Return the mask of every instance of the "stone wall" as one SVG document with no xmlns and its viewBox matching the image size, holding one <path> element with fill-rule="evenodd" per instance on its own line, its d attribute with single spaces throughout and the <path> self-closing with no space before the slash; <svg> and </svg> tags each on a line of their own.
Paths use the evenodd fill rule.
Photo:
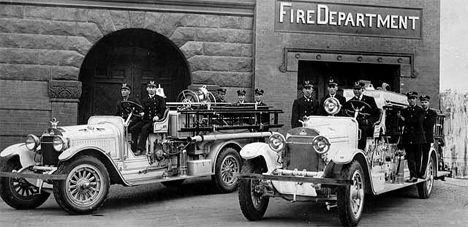
<svg viewBox="0 0 468 227">
<path fill-rule="evenodd" d="M 179 12 L 167 6 L 159 8 L 117 7 L 110 2 L 91 7 L 77 5 L 73 7 L 57 4 L 40 4 L 40 1 L 19 1 L 16 3 L 0 2 L 0 115 L 0 126 L 2 130 L 0 137 L 0 150 L 13 143 L 22 142 L 28 133 L 40 134 L 48 125 L 52 115 L 62 119 L 60 125 L 74 125 L 77 121 L 78 101 L 81 95 L 81 85 L 79 74 L 82 62 L 95 43 L 108 34 L 125 28 L 137 28 L 146 29 L 162 34 L 178 46 L 189 62 L 193 84 L 212 84 L 228 88 L 228 100 L 234 100 L 236 90 L 241 88 L 250 90 L 251 86 L 253 66 L 253 4 L 237 3 L 241 7 L 251 6 L 250 13 L 233 13 L 223 15 L 215 10 L 211 13 L 200 7 L 187 7 Z M 222 1 L 219 6 L 228 5 L 229 1 Z"/>
</svg>

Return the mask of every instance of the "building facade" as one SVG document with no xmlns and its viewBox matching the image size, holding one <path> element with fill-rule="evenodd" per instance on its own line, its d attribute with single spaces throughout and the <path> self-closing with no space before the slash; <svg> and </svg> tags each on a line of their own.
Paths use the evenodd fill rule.
<svg viewBox="0 0 468 227">
<path fill-rule="evenodd" d="M 326 81 L 331 78 L 339 81 L 341 88 L 349 88 L 358 79 L 369 80 L 376 88 L 387 82 L 393 91 L 402 92 L 413 90 L 435 97 L 432 103 L 438 103 L 439 81 L 439 16 L 440 0 L 392 1 L 385 0 L 309 1 L 250 0 L 152 0 L 59 1 L 51 0 L 25 1 L 0 1 L 0 124 L 2 128 L 0 136 L 0 150 L 13 143 L 22 142 L 27 133 L 41 133 L 55 116 L 62 125 L 85 123 L 89 116 L 99 114 L 112 114 L 120 94 L 120 83 L 132 85 L 132 95 L 139 98 L 146 94 L 145 85 L 152 79 L 161 84 L 169 101 L 174 101 L 178 93 L 192 85 L 215 85 L 227 88 L 227 101 L 235 101 L 237 90 L 244 89 L 252 101 L 254 88 L 265 89 L 264 99 L 267 104 L 285 110 L 279 122 L 286 124 L 283 130 L 289 129 L 292 103 L 300 94 L 300 85 L 303 80 L 311 80 L 315 85 L 315 95 L 318 99 L 326 93 Z"/>
</svg>

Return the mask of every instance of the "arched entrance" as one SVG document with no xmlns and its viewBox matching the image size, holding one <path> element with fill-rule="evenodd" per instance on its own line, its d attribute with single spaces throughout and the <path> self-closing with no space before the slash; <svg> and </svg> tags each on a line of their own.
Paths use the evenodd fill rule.
<svg viewBox="0 0 468 227">
<path fill-rule="evenodd" d="M 175 101 L 177 94 L 181 91 L 187 88 L 190 83 L 190 73 L 188 64 L 184 56 L 176 45 L 170 40 L 164 36 L 153 31 L 142 29 L 125 29 L 107 35 L 95 44 L 87 55 L 80 70 L 80 75 L 79 79 L 82 83 L 82 95 L 80 99 L 78 118 L 78 124 L 86 123 L 89 117 L 95 115 L 113 115 L 115 110 L 115 105 L 121 96 L 120 91 L 120 87 L 122 83 L 126 83 L 132 86 L 132 91 L 131 96 L 135 97 L 141 100 L 147 93 L 145 89 L 148 81 L 153 80 L 160 84 L 164 89 L 168 101 Z"/>
</svg>

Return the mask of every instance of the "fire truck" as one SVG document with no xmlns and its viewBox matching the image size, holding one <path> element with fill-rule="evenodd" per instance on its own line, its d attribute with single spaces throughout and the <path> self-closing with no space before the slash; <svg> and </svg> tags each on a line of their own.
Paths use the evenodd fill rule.
<svg viewBox="0 0 468 227">
<path fill-rule="evenodd" d="M 367 145 L 364 150 L 358 149 L 358 141 L 361 135 L 356 118 L 365 112 L 366 107 L 361 101 L 348 101 L 356 104 L 346 111 L 350 116 L 336 116 L 341 108 L 339 101 L 333 97 L 325 100 L 324 107 L 329 116 L 310 116 L 303 118 L 303 127 L 292 128 L 285 134 L 273 133 L 266 142 L 254 142 L 243 147 L 240 153 L 245 160 L 241 171 L 238 192 L 240 208 L 245 218 L 251 221 L 260 220 L 266 212 L 270 198 L 277 197 L 293 202 L 299 201 L 310 202 L 322 202 L 329 208 L 337 208 L 341 223 L 346 226 L 358 224 L 362 216 L 366 194 L 378 195 L 406 187 L 416 185 L 420 199 L 427 199 L 431 195 L 435 179 L 440 179 L 449 173 L 443 164 L 441 148 L 443 144 L 443 115 L 438 115 L 434 130 L 435 140 L 430 149 L 425 178 L 413 183 L 405 182 L 410 178 L 404 150 L 399 149 L 398 142 L 402 132 L 402 122 L 399 121 L 398 112 L 409 105 L 405 95 L 383 90 L 365 90 L 364 95 L 373 96 L 380 111 L 380 119 L 373 127 L 375 132 L 367 139 Z M 354 96 L 353 91 L 345 88 L 344 96 L 349 100 Z"/>
<path fill-rule="evenodd" d="M 159 182 L 170 187 L 179 186 L 185 179 L 204 177 L 210 177 L 216 189 L 221 192 L 231 192 L 237 189 L 237 178 L 233 175 L 241 170 L 241 160 L 239 152 L 245 144 L 257 141 L 263 141 L 272 134 L 269 129 L 283 127 L 278 122 L 278 114 L 283 112 L 267 106 L 259 107 L 252 103 L 237 105 L 216 102 L 213 95 L 203 86 L 199 91 L 185 90 L 180 93 L 177 102 L 169 103 L 163 118 L 153 124 L 154 131 L 148 137 L 145 155 L 135 156 L 131 149 L 128 124 L 132 115 L 142 111 L 142 107 L 132 102 L 122 102 L 122 108 L 130 112 L 127 120 L 117 116 L 91 116 L 86 125 L 66 126 L 60 127 L 58 119 L 53 119 L 49 128 L 39 135 L 30 134 L 26 138 L 25 142 L 9 146 L 0 153 L 0 195 L 6 204 L 17 209 L 33 209 L 44 203 L 52 192 L 57 203 L 67 212 L 73 214 L 88 214 L 100 208 L 108 196 L 110 185 L 119 184 L 126 186 L 134 186 Z"/>
</svg>

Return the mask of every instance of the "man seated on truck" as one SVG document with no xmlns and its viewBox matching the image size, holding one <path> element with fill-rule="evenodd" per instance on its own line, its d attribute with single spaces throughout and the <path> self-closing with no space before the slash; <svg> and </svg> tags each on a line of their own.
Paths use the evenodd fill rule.
<svg viewBox="0 0 468 227">
<path fill-rule="evenodd" d="M 135 103 L 140 104 L 139 100 L 135 98 L 131 97 L 130 98 L 131 89 L 130 85 L 129 85 L 125 83 L 123 85 L 122 83 L 121 91 L 122 99 L 117 102 L 116 107 L 115 116 L 120 116 L 125 120 L 127 119 L 130 113 L 122 107 L 121 103 L 124 101 L 130 101 Z M 140 130 L 141 129 L 133 127 L 136 125 L 140 122 L 140 116 L 138 115 L 133 115 L 130 119 L 128 123 L 128 131 L 133 135 L 131 136 L 132 140 L 131 147 L 132 151 L 136 152 L 136 146 Z"/>
<path fill-rule="evenodd" d="M 139 141 L 137 146 L 137 150 L 136 155 L 140 155 L 145 153 L 146 149 L 146 141 L 148 137 L 150 132 L 153 131 L 153 122 L 158 120 L 162 118 L 166 109 L 166 101 L 161 96 L 157 95 L 156 96 L 157 86 L 154 81 L 150 81 L 147 85 L 146 89 L 149 95 L 142 99 L 142 105 L 144 110 L 142 122 L 140 122 L 139 127 L 141 127 L 141 133 Z"/>
<path fill-rule="evenodd" d="M 358 124 L 361 131 L 361 137 L 358 142 L 358 149 L 365 150 L 367 137 L 372 136 L 373 132 L 373 127 L 374 123 L 378 121 L 379 117 L 379 110 L 373 97 L 364 95 L 363 93 L 364 91 L 365 85 L 362 81 L 358 81 L 354 84 L 353 89 L 354 97 L 349 100 L 343 107 L 344 111 L 353 111 L 359 109 L 360 113 L 357 117 Z M 353 101 L 359 101 L 364 103 L 351 102 Z"/>
</svg>

